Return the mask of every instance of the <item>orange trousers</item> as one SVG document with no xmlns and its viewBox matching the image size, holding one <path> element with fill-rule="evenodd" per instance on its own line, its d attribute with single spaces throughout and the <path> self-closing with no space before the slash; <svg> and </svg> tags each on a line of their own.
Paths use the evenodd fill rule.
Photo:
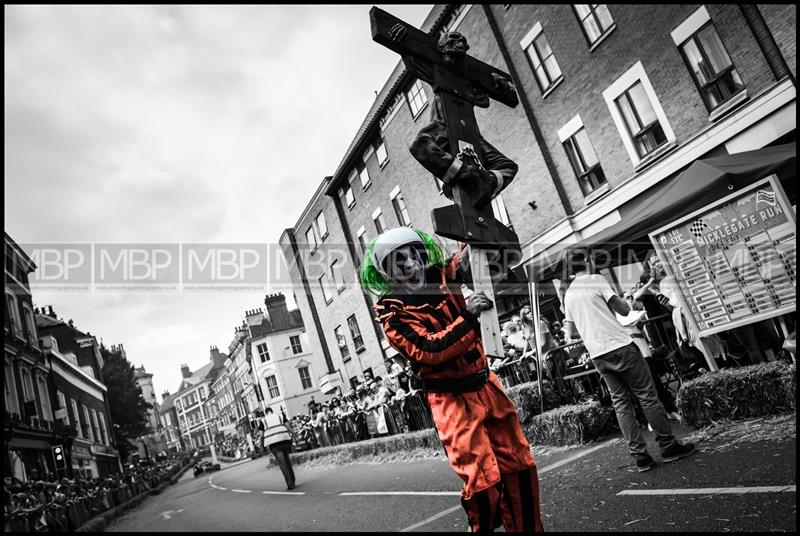
<svg viewBox="0 0 800 536">
<path fill-rule="evenodd" d="M 520 425 L 515 406 L 505 393 L 497 377 L 491 372 L 487 384 L 477 391 L 460 394 L 426 392 L 436 427 L 452 468 L 464 482 L 460 500 L 467 514 L 470 528 L 474 532 L 492 531 L 502 524 L 507 532 L 542 532 L 538 478 L 536 464 Z"/>
</svg>

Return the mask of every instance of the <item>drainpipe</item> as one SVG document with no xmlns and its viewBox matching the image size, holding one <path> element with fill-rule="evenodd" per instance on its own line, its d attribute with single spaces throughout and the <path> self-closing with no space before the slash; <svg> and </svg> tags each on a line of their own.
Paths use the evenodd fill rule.
<svg viewBox="0 0 800 536">
<path fill-rule="evenodd" d="M 500 49 L 513 81 L 533 134 L 542 154 L 546 166 L 551 176 L 559 198 L 569 216 L 574 212 L 557 172 L 548 148 L 545 142 L 527 94 L 524 90 L 522 83 L 503 36 L 500 30 L 490 5 L 484 3 L 483 8 L 492 32 Z"/>
</svg>

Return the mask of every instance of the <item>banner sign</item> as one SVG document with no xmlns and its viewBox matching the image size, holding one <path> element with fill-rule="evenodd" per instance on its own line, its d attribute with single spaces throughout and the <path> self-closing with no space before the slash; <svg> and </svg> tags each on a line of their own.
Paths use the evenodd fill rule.
<svg viewBox="0 0 800 536">
<path fill-rule="evenodd" d="M 796 229 L 795 214 L 776 176 L 772 175 L 743 190 L 739 191 L 650 234 L 650 238 L 667 271 L 678 284 L 687 320 L 692 322 L 700 335 L 705 336 L 795 311 L 796 307 Z"/>
</svg>

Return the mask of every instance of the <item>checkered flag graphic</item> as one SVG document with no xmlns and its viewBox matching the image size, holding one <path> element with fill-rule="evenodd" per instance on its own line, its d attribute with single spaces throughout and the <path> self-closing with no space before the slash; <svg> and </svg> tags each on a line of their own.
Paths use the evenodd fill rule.
<svg viewBox="0 0 800 536">
<path fill-rule="evenodd" d="M 702 237 L 703 232 L 705 228 L 709 227 L 707 223 L 702 219 L 696 219 L 690 226 L 690 230 L 694 236 L 698 238 Z"/>
</svg>

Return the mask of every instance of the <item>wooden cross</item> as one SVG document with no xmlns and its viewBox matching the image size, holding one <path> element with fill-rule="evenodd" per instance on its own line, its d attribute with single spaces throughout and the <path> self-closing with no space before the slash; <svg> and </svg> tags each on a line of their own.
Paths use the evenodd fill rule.
<svg viewBox="0 0 800 536">
<path fill-rule="evenodd" d="M 372 37 L 374 41 L 400 54 L 409 70 L 430 84 L 442 103 L 450 144 L 450 153 L 455 157 L 462 149 L 470 148 L 476 153 L 479 160 L 483 160 L 478 143 L 480 133 L 474 113 L 473 106 L 488 107 L 491 98 L 514 108 L 519 102 L 509 75 L 466 54 L 459 55 L 456 61 L 441 51 L 436 38 L 417 29 L 377 7 L 370 9 Z M 484 292 L 491 300 L 496 302 L 488 267 L 487 250 L 499 251 L 503 255 L 521 251 L 517 234 L 495 218 L 490 203 L 478 210 L 470 192 L 456 184 L 452 184 L 454 204 L 432 210 L 433 227 L 436 234 L 469 244 L 474 290 Z M 482 342 L 487 355 L 502 357 L 504 353 L 497 314 L 491 311 L 483 311 L 481 316 Z"/>
</svg>

